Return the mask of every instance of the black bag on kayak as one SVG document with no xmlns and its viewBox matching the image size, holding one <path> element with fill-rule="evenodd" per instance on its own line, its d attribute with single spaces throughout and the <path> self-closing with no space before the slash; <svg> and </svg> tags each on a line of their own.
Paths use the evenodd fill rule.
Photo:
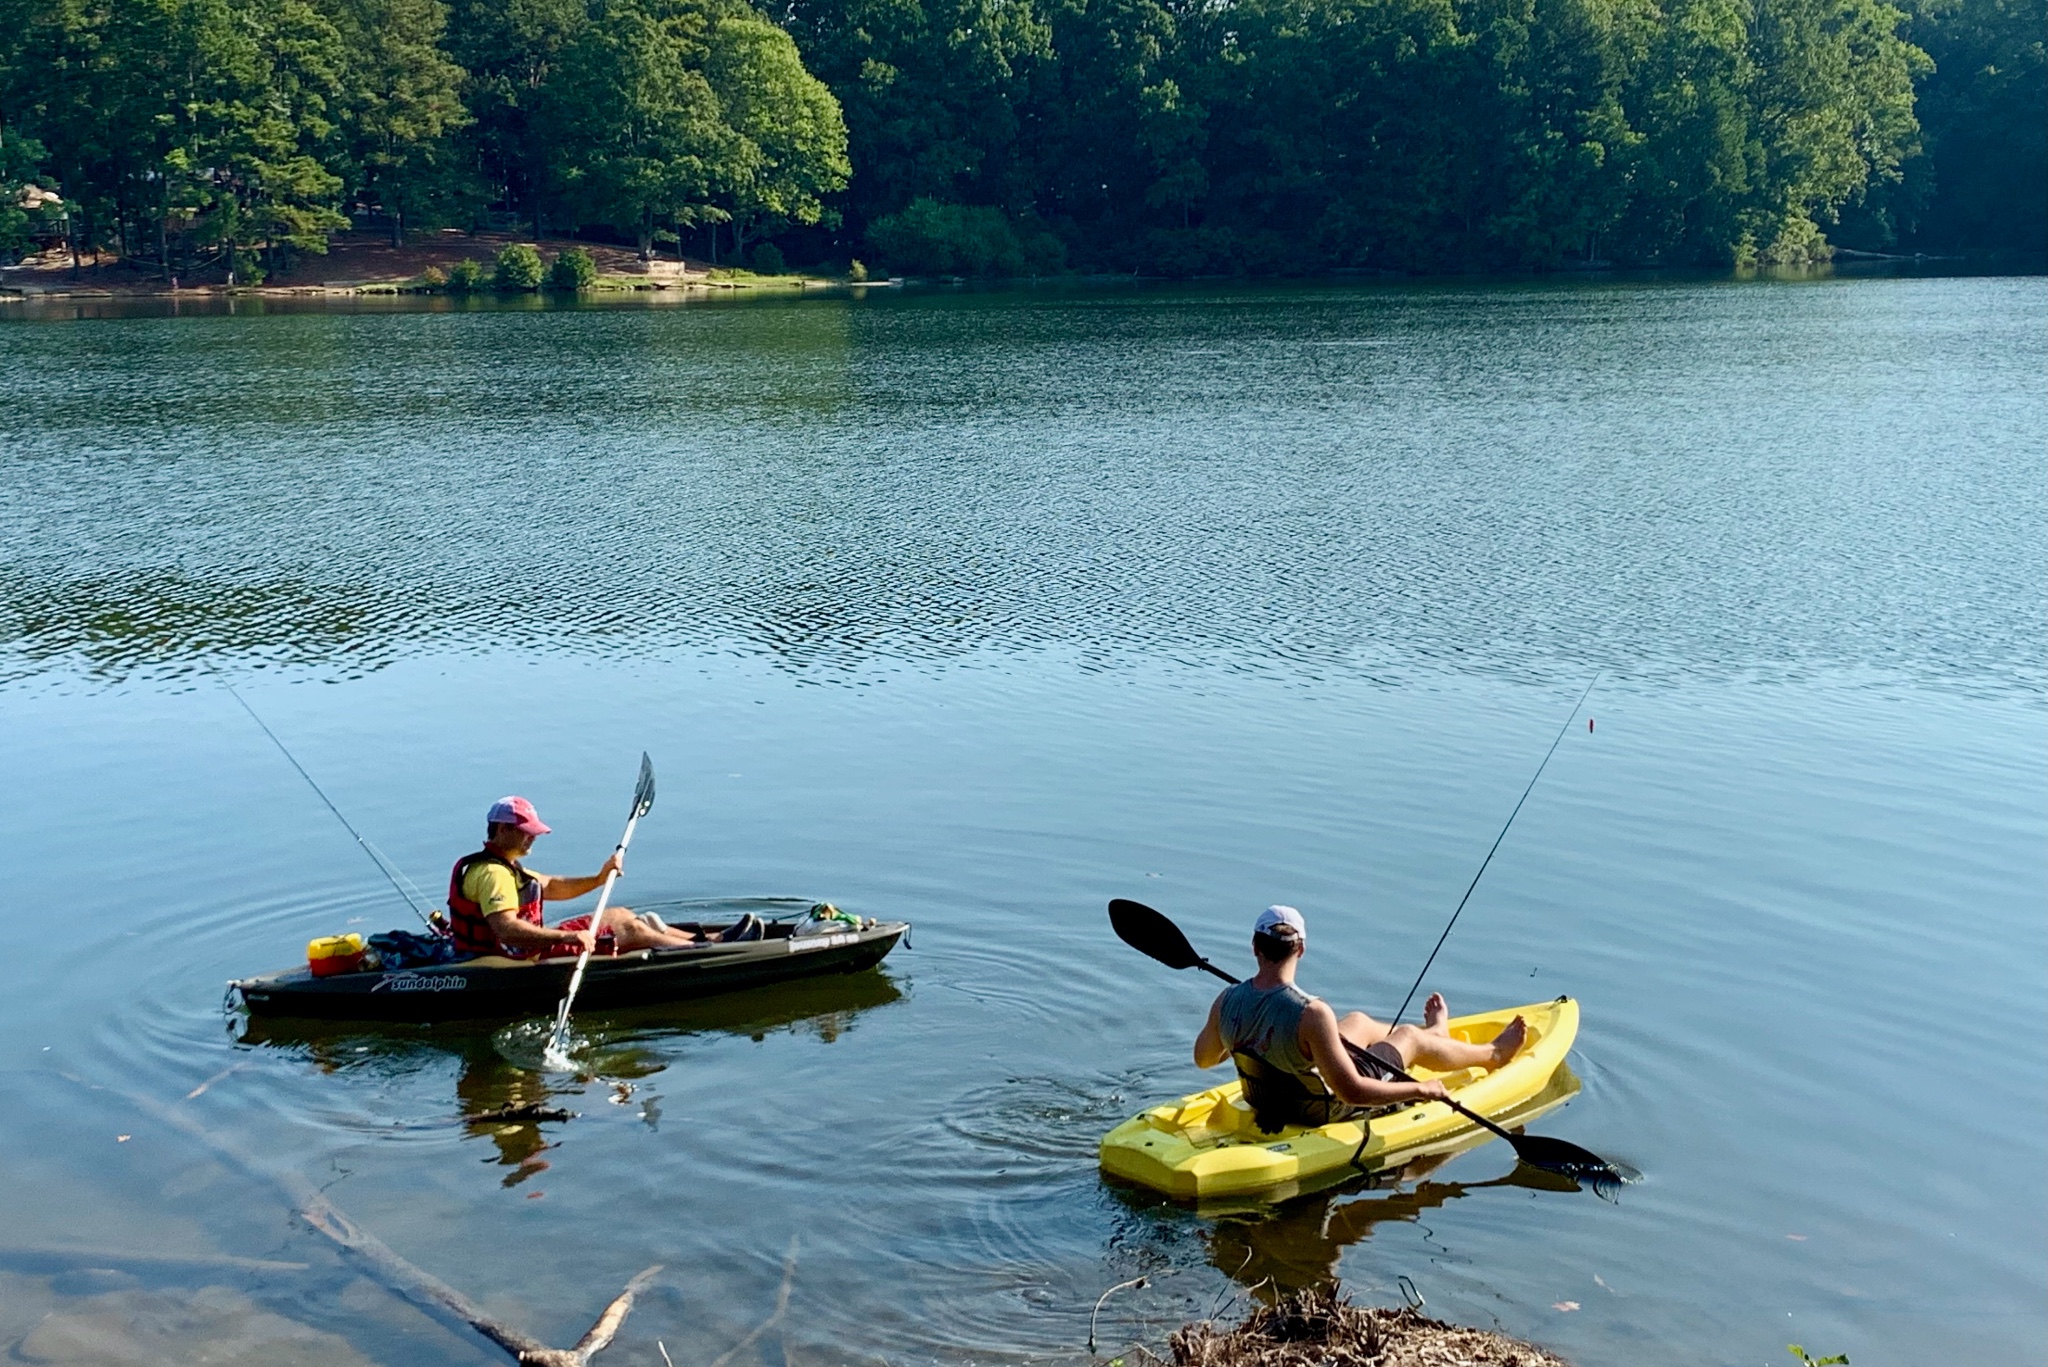
<svg viewBox="0 0 2048 1367">
<path fill-rule="evenodd" d="M 382 967 L 387 970 L 408 969 L 450 963 L 461 957 L 452 939 L 442 935 L 425 935 L 403 930 L 395 930 L 370 936 L 369 945 L 377 953 Z"/>
</svg>

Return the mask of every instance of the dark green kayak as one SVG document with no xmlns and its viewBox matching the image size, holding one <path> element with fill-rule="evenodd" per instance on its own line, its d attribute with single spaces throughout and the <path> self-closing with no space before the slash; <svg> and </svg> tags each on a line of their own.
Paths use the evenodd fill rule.
<svg viewBox="0 0 2048 1367">
<path fill-rule="evenodd" d="M 487 957 L 441 965 L 385 971 L 373 970 L 316 977 L 304 966 L 229 983 L 252 1014 L 314 1018 L 413 1021 L 520 1016 L 552 1011 L 564 993 L 575 962 L 573 958 L 526 962 Z M 578 1007 L 602 1008 L 684 1001 L 811 976 L 857 972 L 878 965 L 909 930 L 908 923 L 867 921 L 859 927 L 798 934 L 793 922 L 768 922 L 761 940 L 592 958 L 579 993 Z M 707 908 L 787 906 L 786 899 L 681 904 Z M 688 921 L 669 917 L 674 927 L 717 932 L 731 921 Z"/>
</svg>

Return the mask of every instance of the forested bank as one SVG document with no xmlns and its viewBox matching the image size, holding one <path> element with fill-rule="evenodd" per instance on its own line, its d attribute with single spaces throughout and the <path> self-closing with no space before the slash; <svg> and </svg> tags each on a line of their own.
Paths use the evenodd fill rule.
<svg viewBox="0 0 2048 1367">
<path fill-rule="evenodd" d="M 172 271 L 228 273 L 247 282 L 350 221 L 401 234 L 451 226 L 581 234 L 730 260 L 766 244 L 804 264 L 864 257 L 901 271 L 999 275 L 1075 269 L 1200 274 L 1814 261 L 1835 249 L 2038 252 L 2048 246 L 2047 0 L 1701 0 L 785 0 L 771 9 L 718 0 L 0 0 L 0 258 L 53 235 Z"/>
</svg>

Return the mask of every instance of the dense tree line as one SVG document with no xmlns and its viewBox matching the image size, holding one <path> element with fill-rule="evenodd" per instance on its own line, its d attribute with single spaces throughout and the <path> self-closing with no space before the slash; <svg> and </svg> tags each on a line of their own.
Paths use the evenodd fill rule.
<svg viewBox="0 0 2048 1367">
<path fill-rule="evenodd" d="M 771 10 L 732 0 L 0 0 L 0 253 L 36 228 L 18 187 L 33 181 L 61 192 L 76 247 L 110 246 L 171 269 L 214 263 L 252 279 L 280 254 L 315 249 L 352 214 L 404 230 L 505 221 L 732 253 L 772 236 L 810 260 L 870 253 L 900 269 L 998 275 L 1076 267 L 1175 273 L 1554 268 L 1575 263 L 1803 262 L 1846 246 L 2041 250 L 2048 242 L 2048 0 L 1735 0 L 778 0 Z"/>
<path fill-rule="evenodd" d="M 1659 263 L 1802 262 L 1828 253 L 1829 239 L 1858 248 L 2048 247 L 2043 0 L 1926 0 L 1910 15 L 1881 0 L 892 0 L 788 0 L 790 29 L 847 111 L 856 173 L 846 199 L 850 223 L 956 267 L 1063 246 L 1080 265 L 1169 271 L 1548 268 L 1584 261 Z M 955 205 L 1000 206 L 1007 225 L 974 224 Z M 1925 128 L 1915 114 L 1916 84 L 1926 98 Z"/>
<path fill-rule="evenodd" d="M 788 225 L 820 222 L 847 177 L 844 125 L 832 94 L 805 70 L 789 34 L 740 0 L 465 0 L 452 10 L 440 0 L 0 0 L 0 177 L 13 185 L 39 175 L 62 192 L 73 246 L 110 245 L 171 270 L 213 263 L 252 280 L 282 253 L 320 249 L 350 211 L 378 213 L 392 230 L 475 224 L 494 204 L 559 229 L 597 224 L 651 247 L 657 235 L 706 223 L 724 224 L 740 243 Z M 0 233 L 27 233 L 20 209 Z"/>
</svg>

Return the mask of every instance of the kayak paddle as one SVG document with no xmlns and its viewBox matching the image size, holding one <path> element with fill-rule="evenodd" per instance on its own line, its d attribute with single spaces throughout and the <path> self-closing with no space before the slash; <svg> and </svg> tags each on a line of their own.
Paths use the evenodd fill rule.
<svg viewBox="0 0 2048 1367">
<path fill-rule="evenodd" d="M 566 1053 L 566 1040 L 570 1014 L 590 957 L 590 950 L 584 950 L 579 955 L 565 996 L 560 1003 L 549 1043 L 543 1057 L 550 1067 L 566 1070 L 571 1066 Z M 627 823 L 614 853 L 622 856 L 628 848 L 639 819 L 650 811 L 655 795 L 655 777 L 649 756 L 644 751 Z M 615 871 L 606 877 L 590 920 L 594 940 L 619 872 Z"/>
<path fill-rule="evenodd" d="M 1597 1190 L 1604 1184 L 1634 1182 L 1642 1175 L 1628 1165 L 1610 1162 L 1577 1145 L 1554 1138 L 1512 1132 L 1454 1099 L 1445 1099 L 1448 1107 L 1509 1143 L 1519 1160 L 1533 1167 L 1592 1182 Z M 1201 956 L 1176 924 L 1160 912 L 1142 903 L 1120 898 L 1109 902 L 1109 915 L 1116 934 L 1131 947 L 1173 969 L 1199 968 L 1233 985 L 1240 981 Z M 1399 1081 L 1416 1082 L 1410 1074 L 1346 1039 L 1346 1049 L 1362 1069 L 1390 1073 Z"/>
</svg>

